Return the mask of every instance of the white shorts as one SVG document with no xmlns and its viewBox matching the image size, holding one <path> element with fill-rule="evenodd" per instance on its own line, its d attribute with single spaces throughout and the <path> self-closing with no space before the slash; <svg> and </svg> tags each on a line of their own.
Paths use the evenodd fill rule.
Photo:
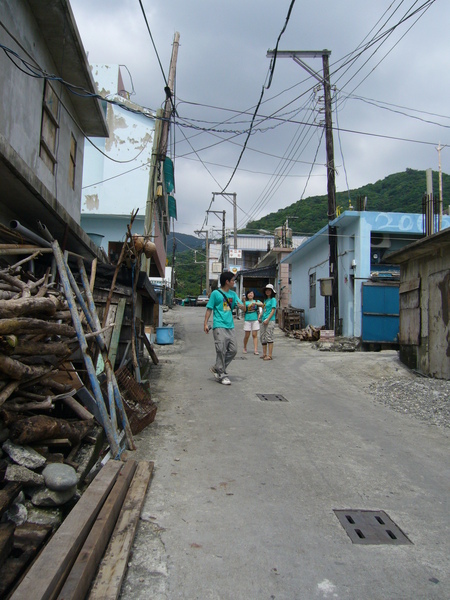
<svg viewBox="0 0 450 600">
<path fill-rule="evenodd" d="M 259 331 L 260 327 L 260 324 L 258 320 L 254 320 L 256 321 L 244 321 L 244 331 Z"/>
</svg>

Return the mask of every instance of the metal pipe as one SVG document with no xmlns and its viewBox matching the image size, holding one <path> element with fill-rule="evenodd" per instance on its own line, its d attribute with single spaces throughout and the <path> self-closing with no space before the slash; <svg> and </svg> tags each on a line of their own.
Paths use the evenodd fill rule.
<svg viewBox="0 0 450 600">
<path fill-rule="evenodd" d="M 11 220 L 10 223 L 10 228 L 19 233 L 24 237 L 31 241 L 32 241 L 42 246 L 50 248 L 51 247 L 51 243 L 33 232 L 20 224 L 17 220 Z"/>
<path fill-rule="evenodd" d="M 47 241 L 52 242 L 54 239 L 52 235 L 46 226 L 46 225 L 38 221 L 37 224 L 38 224 L 38 228 L 44 237 Z"/>
<path fill-rule="evenodd" d="M 68 276 L 68 273 L 61 250 L 57 241 L 55 240 L 52 245 L 61 281 L 77 335 L 80 343 L 80 347 L 97 405 L 100 413 L 102 424 L 104 428 L 110 445 L 111 451 L 114 457 L 120 457 L 121 452 L 119 439 L 111 424 L 106 408 L 103 397 L 93 364 L 88 352 L 88 347 L 82 326 L 79 318 L 74 296 Z"/>
</svg>

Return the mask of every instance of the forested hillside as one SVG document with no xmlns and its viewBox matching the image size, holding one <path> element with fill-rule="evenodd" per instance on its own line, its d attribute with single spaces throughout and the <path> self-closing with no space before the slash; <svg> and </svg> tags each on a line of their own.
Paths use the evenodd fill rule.
<svg viewBox="0 0 450 600">
<path fill-rule="evenodd" d="M 348 209 L 350 203 L 356 211 L 358 197 L 367 197 L 367 211 L 422 213 L 422 197 L 426 192 L 426 172 L 408 169 L 404 172 L 393 174 L 373 184 L 369 184 L 349 192 L 336 192 L 336 205 L 343 211 Z M 249 222 L 242 233 L 263 229 L 270 231 L 283 224 L 289 218 L 289 225 L 296 234 L 311 235 L 315 233 L 327 224 L 327 195 L 310 197 L 281 209 L 258 220 Z M 450 200 L 450 175 L 442 174 L 444 207 L 448 207 Z M 433 188 L 435 196 L 439 194 L 438 172 L 433 172 Z"/>
<path fill-rule="evenodd" d="M 404 172 L 390 175 L 384 179 L 348 192 L 337 192 L 336 197 L 337 207 L 342 211 L 348 210 L 350 202 L 356 211 L 358 197 L 367 197 L 366 211 L 422 213 L 422 197 L 426 192 L 426 172 L 408 169 Z M 290 205 L 255 221 L 249 222 L 245 229 L 240 230 L 240 233 L 252 233 L 256 230 L 261 229 L 272 231 L 289 220 L 289 225 L 295 233 L 311 236 L 327 224 L 327 195 L 310 197 Z M 199 295 L 205 286 L 205 271 L 204 240 L 182 234 L 176 234 L 177 243 L 175 267 L 177 286 L 176 293 L 177 297 L 194 296 Z M 443 207 L 447 209 L 450 202 L 450 175 L 443 174 Z M 439 195 L 438 172 L 433 172 L 433 188 L 435 195 Z M 168 257 L 170 264 L 172 260 L 172 247 L 169 248 Z M 197 253 L 192 249 L 197 248 Z"/>
</svg>

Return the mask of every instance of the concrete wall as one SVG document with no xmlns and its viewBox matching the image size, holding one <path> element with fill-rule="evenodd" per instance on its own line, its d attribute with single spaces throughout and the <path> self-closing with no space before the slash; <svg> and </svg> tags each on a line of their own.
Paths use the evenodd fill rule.
<svg viewBox="0 0 450 600">
<path fill-rule="evenodd" d="M 28 76 L 15 67 L 3 51 L 0 56 L 0 133 L 8 142 L 42 183 L 55 197 L 72 218 L 79 224 L 84 140 L 83 135 L 71 116 L 75 112 L 71 98 L 62 85 L 54 82 L 52 86 L 61 99 L 60 104 L 58 138 L 56 154 L 57 162 L 54 175 L 39 157 L 44 80 Z M 44 37 L 33 16 L 27 3 L 23 0 L 1 0 L 0 5 L 0 20 L 4 26 L 0 31 L 0 39 L 3 44 L 17 53 L 32 64 L 36 63 L 48 73 L 59 73 L 48 50 Z M 75 138 L 77 146 L 75 189 L 69 185 L 69 164 L 71 133 Z M 14 212 L 14 207 L 10 206 L 9 218 Z"/>
<path fill-rule="evenodd" d="M 424 374 L 439 378 L 450 379 L 450 243 L 444 247 L 425 256 L 409 260 L 401 264 L 400 305 L 400 354 L 402 361 L 412 368 L 416 368 Z M 418 339 L 407 335 L 407 331 L 418 333 Z"/>
</svg>

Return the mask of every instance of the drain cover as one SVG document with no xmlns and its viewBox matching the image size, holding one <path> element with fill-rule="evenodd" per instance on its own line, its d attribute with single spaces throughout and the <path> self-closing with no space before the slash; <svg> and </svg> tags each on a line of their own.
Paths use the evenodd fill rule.
<svg viewBox="0 0 450 600">
<path fill-rule="evenodd" d="M 263 401 L 273 401 L 288 402 L 288 400 L 283 396 L 279 394 L 256 394 L 259 399 Z"/>
<path fill-rule="evenodd" d="M 384 511 L 356 510 L 334 510 L 334 512 L 353 543 L 358 544 L 394 544 L 398 545 L 403 544 L 413 544 L 408 538 Z"/>
</svg>

